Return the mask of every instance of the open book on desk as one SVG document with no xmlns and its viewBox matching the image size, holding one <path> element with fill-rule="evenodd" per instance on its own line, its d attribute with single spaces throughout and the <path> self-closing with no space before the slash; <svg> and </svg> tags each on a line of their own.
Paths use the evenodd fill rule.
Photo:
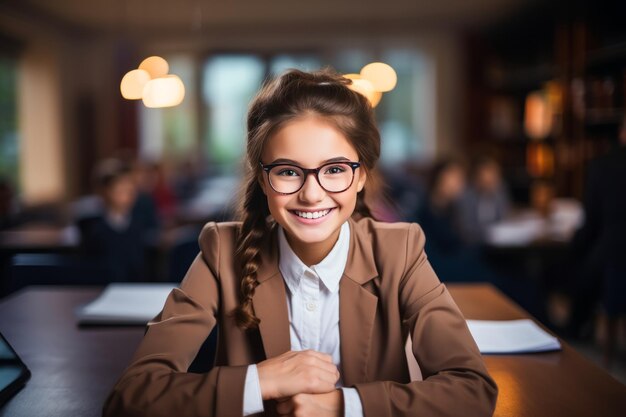
<svg viewBox="0 0 626 417">
<path fill-rule="evenodd" d="M 177 285 L 173 283 L 114 283 L 108 285 L 97 299 L 77 310 L 76 314 L 79 324 L 106 325 L 144 325 L 161 311 L 168 295 Z"/>
<path fill-rule="evenodd" d="M 521 319 L 519 320 L 487 321 L 479 320 L 467 320 L 468 327 L 472 335 L 478 346 L 481 353 L 503 354 L 506 353 L 527 353 L 560 350 L 562 346 L 556 337 L 552 336 L 539 327 L 535 322 L 529 319 Z"/>
</svg>

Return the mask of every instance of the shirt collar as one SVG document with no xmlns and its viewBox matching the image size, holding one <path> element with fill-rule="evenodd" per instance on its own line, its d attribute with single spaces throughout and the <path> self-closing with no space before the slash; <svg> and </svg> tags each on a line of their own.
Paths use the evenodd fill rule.
<svg viewBox="0 0 626 417">
<path fill-rule="evenodd" d="M 292 250 L 286 238 L 283 228 L 278 226 L 279 254 L 279 268 L 288 287 L 292 294 L 298 289 L 300 282 L 302 276 L 307 270 L 319 277 L 326 288 L 332 293 L 338 290 L 340 280 L 344 271 L 348 257 L 350 237 L 350 228 L 347 221 L 341 227 L 338 239 L 334 246 L 327 256 L 319 263 L 308 268 Z"/>
</svg>

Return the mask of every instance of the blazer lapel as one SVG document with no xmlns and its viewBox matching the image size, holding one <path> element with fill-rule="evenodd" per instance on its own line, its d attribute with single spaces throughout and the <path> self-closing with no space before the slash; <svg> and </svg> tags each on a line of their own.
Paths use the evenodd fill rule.
<svg viewBox="0 0 626 417">
<path fill-rule="evenodd" d="M 344 385 L 349 386 L 359 382 L 367 382 L 366 371 L 378 301 L 378 297 L 365 289 L 362 285 L 378 276 L 370 241 L 367 236 L 361 236 L 357 224 L 350 218 L 350 245 L 347 263 L 340 284 L 340 310 L 339 315 L 341 362 L 343 381 Z"/>
<path fill-rule="evenodd" d="M 278 267 L 278 252 L 276 238 L 276 229 L 274 228 L 271 238 L 272 244 L 265 246 L 261 252 L 261 261 L 257 273 L 258 285 L 252 300 L 255 314 L 260 320 L 259 329 L 262 340 L 266 358 L 272 358 L 290 350 L 291 346 L 285 284 Z"/>
</svg>

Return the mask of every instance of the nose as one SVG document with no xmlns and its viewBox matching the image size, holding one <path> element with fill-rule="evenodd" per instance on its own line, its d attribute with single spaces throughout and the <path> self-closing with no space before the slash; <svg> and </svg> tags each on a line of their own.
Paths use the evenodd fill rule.
<svg viewBox="0 0 626 417">
<path fill-rule="evenodd" d="M 325 197 L 326 193 L 324 189 L 320 185 L 317 180 L 314 173 L 309 173 L 306 177 L 303 185 L 299 192 L 299 198 L 302 202 L 307 203 L 315 203 L 321 201 Z"/>
</svg>

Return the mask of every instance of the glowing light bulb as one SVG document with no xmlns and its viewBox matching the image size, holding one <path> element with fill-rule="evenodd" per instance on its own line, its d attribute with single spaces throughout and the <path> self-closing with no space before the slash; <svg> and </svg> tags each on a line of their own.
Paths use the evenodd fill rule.
<svg viewBox="0 0 626 417">
<path fill-rule="evenodd" d="M 370 81 L 375 91 L 384 92 L 390 91 L 396 86 L 397 80 L 397 75 L 394 69 L 387 64 L 380 62 L 375 62 L 367 65 L 362 68 L 360 74 L 362 79 L 365 79 Z"/>
<path fill-rule="evenodd" d="M 553 113 L 550 104 L 545 95 L 541 92 L 532 92 L 526 98 L 524 118 L 524 126 L 526 134 L 532 139 L 537 140 L 543 139 L 549 135 L 552 129 Z"/>
<path fill-rule="evenodd" d="M 361 94 L 367 98 L 372 106 L 375 107 L 381 99 L 382 93 L 375 91 L 372 84 L 369 80 L 356 78 L 358 79 L 352 79 L 352 83 L 349 88 Z"/>
<path fill-rule="evenodd" d="M 372 91 L 369 97 L 367 98 L 369 99 L 372 106 L 374 108 L 378 105 L 382 98 L 383 93 L 379 91 Z"/>
<path fill-rule="evenodd" d="M 184 98 L 185 94 L 185 89 L 182 81 L 177 75 L 165 75 L 167 76 L 156 78 L 151 80 L 145 85 L 143 93 L 143 102 L 147 107 L 154 108 L 171 107 L 180 104 Z"/>
<path fill-rule="evenodd" d="M 157 56 L 150 56 L 142 61 L 138 68 L 147 71 L 152 79 L 162 77 L 168 74 L 169 69 L 169 65 L 165 59 L 161 57 Z"/>
<path fill-rule="evenodd" d="M 122 95 L 125 99 L 134 100 L 142 98 L 144 88 L 147 82 L 150 81 L 150 75 L 145 70 L 137 69 L 128 72 L 122 79 L 120 85 L 120 90 Z"/>
</svg>

